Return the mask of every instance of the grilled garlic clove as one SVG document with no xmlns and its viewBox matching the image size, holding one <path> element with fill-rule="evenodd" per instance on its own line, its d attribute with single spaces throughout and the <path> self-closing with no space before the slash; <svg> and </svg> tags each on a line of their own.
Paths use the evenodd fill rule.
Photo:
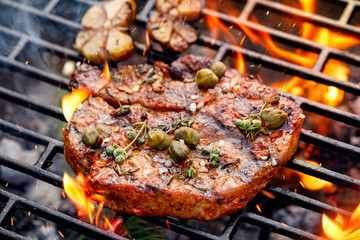
<svg viewBox="0 0 360 240">
<path fill-rule="evenodd" d="M 128 58 L 133 52 L 135 48 L 135 47 L 131 38 L 128 34 L 121 32 L 116 29 L 110 29 L 106 45 L 106 51 L 108 54 L 111 60 L 116 61 L 120 61 Z"/>
<path fill-rule="evenodd" d="M 135 47 L 131 38 L 128 34 L 126 34 L 135 17 L 136 5 L 133 0 L 112 0 L 90 8 L 84 15 L 81 22 L 84 29 L 78 33 L 75 43 L 73 47 L 94 63 L 99 64 L 104 62 L 108 58 L 114 61 L 119 61 L 128 58 L 133 52 Z"/>
</svg>

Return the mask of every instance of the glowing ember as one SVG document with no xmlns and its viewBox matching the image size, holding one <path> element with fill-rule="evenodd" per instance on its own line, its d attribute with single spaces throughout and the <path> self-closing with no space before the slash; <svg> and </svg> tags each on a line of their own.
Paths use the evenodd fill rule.
<svg viewBox="0 0 360 240">
<path fill-rule="evenodd" d="M 83 101 L 87 99 L 90 94 L 89 91 L 83 88 L 79 88 L 68 94 L 62 98 L 62 108 L 65 119 L 69 122 L 70 121 L 73 114 L 76 111 L 78 104 L 82 103 Z"/>
<path fill-rule="evenodd" d="M 333 184 L 327 181 L 325 181 L 321 179 L 307 175 L 303 173 L 297 172 L 299 174 L 300 180 L 300 184 L 305 188 L 312 191 L 316 191 L 321 190 L 331 193 L 335 192 L 336 188 Z M 306 161 L 309 163 L 319 166 L 321 165 L 316 162 L 310 161 Z"/>
<path fill-rule="evenodd" d="M 145 36 L 146 44 L 146 48 L 144 48 L 143 52 L 143 56 L 145 56 L 147 49 L 149 49 L 150 46 L 149 33 L 147 30 Z"/>
<path fill-rule="evenodd" d="M 336 218 L 334 219 L 329 218 L 326 214 L 323 214 L 322 223 L 323 229 L 325 234 L 329 239 L 334 240 L 356 240 L 360 239 L 360 203 L 353 213 L 349 221 L 347 222 L 343 216 L 339 214 L 338 214 Z"/>
</svg>

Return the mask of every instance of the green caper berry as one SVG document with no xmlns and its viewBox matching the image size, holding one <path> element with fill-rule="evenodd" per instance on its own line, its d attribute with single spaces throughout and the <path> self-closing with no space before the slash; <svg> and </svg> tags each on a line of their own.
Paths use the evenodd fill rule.
<svg viewBox="0 0 360 240">
<path fill-rule="evenodd" d="M 198 132 L 191 128 L 187 127 L 181 127 L 175 131 L 174 134 L 176 140 L 178 140 L 183 139 L 186 145 L 195 146 L 197 146 L 199 143 L 200 139 L 200 135 Z"/>
<path fill-rule="evenodd" d="M 199 87 L 206 88 L 211 88 L 215 87 L 219 80 L 215 73 L 209 69 L 200 69 L 197 73 L 195 77 L 195 81 L 196 81 Z"/>
<path fill-rule="evenodd" d="M 144 145 L 145 143 L 145 139 L 143 138 L 138 138 L 136 141 L 137 145 L 140 146 Z"/>
<path fill-rule="evenodd" d="M 130 107 L 126 106 L 122 106 L 118 108 L 115 110 L 115 116 L 123 116 L 127 115 L 130 111 Z"/>
<path fill-rule="evenodd" d="M 184 161 L 188 156 L 189 152 L 189 148 L 183 142 L 177 141 L 173 141 L 170 145 L 169 149 L 170 155 L 171 157 L 177 161 Z"/>
<path fill-rule="evenodd" d="M 211 160 L 210 165 L 212 168 L 216 168 L 218 166 L 218 162 L 216 161 L 212 161 Z"/>
<path fill-rule="evenodd" d="M 169 147 L 170 145 L 170 139 L 166 132 L 165 132 L 161 130 L 152 130 L 147 133 L 147 142 L 150 147 L 155 149 L 162 150 L 163 150 Z"/>
<path fill-rule="evenodd" d="M 115 158 L 115 162 L 119 163 L 123 163 L 125 160 L 125 156 L 124 155 L 120 155 Z"/>
<path fill-rule="evenodd" d="M 214 148 L 212 152 L 213 153 L 218 155 L 222 154 L 221 153 L 220 149 L 216 148 Z"/>
<path fill-rule="evenodd" d="M 214 153 L 211 153 L 210 156 L 210 161 L 218 161 L 219 159 L 219 155 Z"/>
<path fill-rule="evenodd" d="M 111 155 L 112 155 L 116 148 L 112 146 L 110 146 L 106 148 L 106 152 Z"/>
<path fill-rule="evenodd" d="M 136 133 L 134 131 L 131 131 L 127 132 L 127 137 L 131 139 L 134 139 L 136 137 Z"/>
<path fill-rule="evenodd" d="M 97 130 L 94 128 L 90 128 L 86 130 L 85 131 L 82 135 L 82 142 L 86 144 L 91 146 L 96 144 L 97 143 L 99 138 L 99 134 Z"/>
<path fill-rule="evenodd" d="M 219 79 L 224 75 L 227 69 L 226 65 L 222 62 L 215 62 L 211 65 L 210 70 L 212 70 L 214 72 Z"/>
<path fill-rule="evenodd" d="M 120 147 L 116 149 L 115 149 L 113 153 L 114 156 L 117 157 L 121 155 L 126 155 L 126 153 L 124 149 Z"/>
<path fill-rule="evenodd" d="M 96 129 L 103 138 L 106 138 L 110 136 L 112 132 L 111 128 L 103 124 L 97 124 L 96 127 Z"/>
<path fill-rule="evenodd" d="M 281 127 L 282 125 L 286 120 L 288 116 L 289 115 L 285 112 L 277 109 L 278 110 L 267 111 L 265 110 L 261 112 L 260 117 L 263 125 L 268 125 L 267 127 L 270 129 L 275 129 Z"/>
</svg>

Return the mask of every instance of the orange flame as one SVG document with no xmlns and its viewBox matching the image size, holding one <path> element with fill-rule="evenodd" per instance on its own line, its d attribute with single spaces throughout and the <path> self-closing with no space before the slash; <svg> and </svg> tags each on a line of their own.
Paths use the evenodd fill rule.
<svg viewBox="0 0 360 240">
<path fill-rule="evenodd" d="M 97 193 L 90 195 L 86 192 L 94 192 L 96 191 L 86 184 L 85 178 L 83 174 L 79 174 L 76 179 L 71 178 L 65 171 L 63 179 L 63 184 L 66 195 L 72 200 L 76 207 L 79 219 L 83 220 L 87 220 L 94 225 L 113 232 L 122 236 L 124 236 L 128 234 L 125 228 L 123 228 L 124 224 L 124 220 L 120 217 L 113 217 L 109 219 L 104 215 L 102 217 L 102 221 L 100 222 L 101 217 L 100 216 L 104 205 L 105 199 L 104 195 L 98 194 L 102 192 L 97 191 Z M 94 201 L 98 202 L 98 207 L 95 206 Z"/>
<path fill-rule="evenodd" d="M 336 218 L 332 219 L 325 214 L 323 214 L 322 221 L 322 226 L 325 234 L 329 239 L 334 240 L 356 240 L 360 239 L 360 204 L 359 204 L 353 213 L 351 217 L 349 222 L 345 221 L 345 219 L 342 215 L 338 214 Z"/>
<path fill-rule="evenodd" d="M 206 14 L 206 22 L 208 27 L 211 31 L 211 36 L 214 40 L 212 44 L 214 44 L 215 38 L 216 38 L 221 34 L 225 33 L 230 39 L 233 45 L 239 45 L 241 46 L 243 42 L 243 40 L 238 44 L 237 41 L 229 29 L 225 24 L 221 22 L 219 18 L 210 14 Z M 246 72 L 245 63 L 243 56 L 240 52 L 236 51 L 235 50 L 236 61 L 235 65 L 236 69 L 240 71 L 244 76 Z M 215 8 L 214 4 L 214 1 L 208 1 L 210 10 Z"/>
<path fill-rule="evenodd" d="M 64 116 L 68 123 L 70 121 L 73 114 L 76 110 L 79 104 L 86 100 L 90 94 L 90 93 L 87 89 L 83 88 L 79 88 L 68 94 L 62 98 L 62 108 Z"/>
<path fill-rule="evenodd" d="M 306 97 L 312 100 L 335 107 L 339 105 L 343 98 L 344 92 L 333 86 L 328 86 L 305 80 L 299 77 L 294 77 L 285 84 L 276 83 L 272 85 L 272 87 L 297 95 Z M 262 32 L 256 35 L 252 30 L 241 24 L 237 25 L 246 33 L 249 38 L 265 47 L 273 56 L 298 64 L 307 68 L 312 68 L 317 60 L 318 56 L 318 53 L 305 52 L 299 48 L 294 52 L 293 52 L 279 48 L 274 43 L 269 34 Z M 302 26 L 301 38 L 309 39 L 317 43 L 334 48 L 343 49 L 348 48 L 355 45 L 360 44 L 360 38 L 353 36 L 349 36 L 321 27 L 316 27 L 306 21 Z M 349 70 L 341 61 L 330 59 L 326 64 L 324 68 L 323 73 L 343 81 L 348 81 Z M 299 0 L 303 10 L 310 13 L 314 13 L 315 5 L 315 0 Z M 255 18 L 253 21 L 258 22 Z"/>
<path fill-rule="evenodd" d="M 111 76 L 108 62 L 106 60 L 105 63 L 102 74 L 101 75 L 102 79 L 103 79 L 107 82 L 109 82 L 111 80 Z"/>
<path fill-rule="evenodd" d="M 336 191 L 336 187 L 331 183 L 327 181 L 308 175 L 303 173 L 297 172 L 299 174 L 300 180 L 301 185 L 305 188 L 309 190 L 314 191 L 322 190 L 326 192 L 332 193 Z M 306 161 L 309 163 L 319 166 L 321 165 L 316 162 L 312 161 Z"/>
<path fill-rule="evenodd" d="M 95 216 L 95 225 L 98 225 L 98 218 L 102 209 L 103 204 L 105 200 L 104 196 L 97 194 L 92 195 L 88 196 L 86 192 L 82 186 L 84 185 L 84 175 L 80 173 L 76 179 L 71 178 L 65 171 L 64 175 L 63 180 L 64 189 L 67 196 L 73 201 L 76 206 L 78 211 L 78 215 L 80 219 L 88 219 L 92 225 L 94 222 L 94 218 L 95 206 L 93 202 L 94 200 L 99 202 L 99 207 Z"/>
</svg>

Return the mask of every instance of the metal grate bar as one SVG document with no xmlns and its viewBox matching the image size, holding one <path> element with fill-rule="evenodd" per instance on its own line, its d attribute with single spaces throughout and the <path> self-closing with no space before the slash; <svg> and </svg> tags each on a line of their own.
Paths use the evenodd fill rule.
<svg viewBox="0 0 360 240">
<path fill-rule="evenodd" d="M 329 205 L 305 196 L 298 193 L 293 192 L 287 189 L 285 189 L 268 185 L 265 189 L 267 191 L 271 193 L 277 197 L 277 199 L 283 200 L 283 201 L 292 203 L 305 208 L 315 211 L 319 213 L 323 213 L 324 212 L 334 216 L 339 213 L 345 216 L 351 217 L 351 213 L 342 209 L 337 208 L 333 206 Z"/>
<path fill-rule="evenodd" d="M 54 139 L 30 130 L 28 130 L 17 125 L 15 125 L 4 120 L 0 119 L 0 131 L 2 131 L 10 134 L 16 136 L 23 138 L 28 140 L 45 146 L 49 143 L 51 143 L 60 148 L 63 148 L 63 142 Z"/>
<path fill-rule="evenodd" d="M 263 228 L 268 229 L 273 232 L 275 232 L 294 239 L 319 240 L 326 240 L 317 236 L 298 229 L 293 227 L 291 227 L 275 221 L 253 213 L 247 212 L 242 214 L 242 217 L 243 221 L 247 222 L 260 227 Z"/>
<path fill-rule="evenodd" d="M 8 167 L 26 174 L 34 177 L 40 180 L 44 181 L 57 187 L 61 187 L 62 189 L 63 183 L 63 178 L 59 176 L 43 169 L 39 168 L 26 164 L 23 163 L 17 160 L 13 159 L 0 155 L 0 163 L 4 166 Z"/>
<path fill-rule="evenodd" d="M 22 236 L 4 228 L 0 227 L 0 236 L 4 238 L 1 239 L 5 239 L 22 240 L 28 240 L 28 239 Z"/>
<path fill-rule="evenodd" d="M 250 50 L 240 47 L 239 47 L 217 40 L 212 48 L 214 48 L 215 44 L 222 44 L 227 48 L 229 52 L 234 51 L 239 52 L 252 61 L 256 61 L 264 66 L 270 67 L 279 71 L 285 72 L 324 84 L 334 86 L 338 88 L 353 94 L 360 95 L 360 88 L 355 84 L 351 82 L 344 81 L 340 81 L 337 79 L 327 75 L 317 72 L 312 69 L 308 69 L 304 67 L 294 64 L 269 56 Z M 211 46 L 212 42 L 212 38 L 202 35 L 199 38 L 208 45 Z M 357 62 L 360 62 L 360 56 L 359 56 Z"/>
<path fill-rule="evenodd" d="M 354 11 L 356 2 L 352 1 L 349 1 L 346 6 L 346 7 L 341 16 L 339 20 L 339 23 L 343 24 L 343 25 L 348 23 L 350 19 L 352 14 Z"/>
<path fill-rule="evenodd" d="M 8 221 L 8 220 L 14 211 L 17 205 L 17 203 L 14 199 L 8 198 L 7 199 L 5 206 L 2 210 L 0 214 L 0 225 L 3 226 L 4 226 L 6 221 Z"/>
<path fill-rule="evenodd" d="M 360 90 L 357 85 L 345 82 L 339 82 L 338 80 L 320 73 L 323 66 L 329 56 L 341 57 L 355 63 L 360 63 L 360 56 L 345 51 L 334 49 L 269 28 L 249 22 L 243 17 L 240 22 L 256 31 L 266 31 L 277 38 L 300 45 L 320 53 L 318 60 L 313 69 L 306 69 L 297 65 L 216 40 L 212 48 L 217 50 L 216 60 L 224 59 L 225 54 L 233 50 L 241 52 L 247 57 L 280 70 L 292 72 L 296 75 L 337 87 L 360 96 Z M 253 213 L 242 212 L 232 215 L 229 223 L 220 237 L 192 227 L 171 218 L 143 217 L 149 221 L 166 228 L 166 220 L 169 220 L 171 230 L 176 231 L 195 238 L 216 239 L 231 239 L 242 221 L 248 222 L 264 228 L 293 238 L 310 239 L 319 239 L 318 237 L 295 228 L 290 227 Z M 34 166 L 27 165 L 14 159 L 10 159 L 0 155 L 0 163 L 54 185 L 62 188 L 62 178 L 45 170 L 48 166 L 45 160 L 53 158 L 53 153 L 63 151 L 63 143 L 34 132 L 16 126 L 0 119 L 0 130 L 22 138 L 27 139 L 46 146 L 45 150 Z M 26 65 L 15 60 L 23 45 L 27 42 L 35 43 L 62 54 L 76 58 L 80 56 L 74 51 L 40 39 L 33 39 L 24 34 L 0 26 L 0 31 L 6 32 L 22 39 L 8 57 L 0 56 L 0 64 L 34 76 L 38 76 L 43 81 L 66 88 L 68 80 L 60 76 Z M 89 234 L 93 237 L 119 239 L 118 235 L 110 238 L 108 232 L 99 229 L 68 216 L 16 196 L 1 190 L 0 195 L 9 199 L 13 208 L 18 201 L 21 208 L 26 209 L 38 215 L 56 222 L 61 222 L 68 227 Z M 338 183 L 344 186 L 359 190 L 359 184 L 358 180 L 315 166 L 308 166 L 300 160 L 293 159 L 287 164 L 290 168 Z M 315 211 L 340 212 L 346 215 L 350 213 L 290 191 L 268 186 L 268 190 L 280 200 L 293 201 L 300 206 L 315 210 Z M 308 14 L 292 8 L 296 15 L 316 23 L 338 27 L 358 34 L 360 30 L 344 23 L 349 19 L 349 12 L 360 4 L 350 0 L 341 0 L 348 3 L 343 15 L 339 21 L 333 20 L 316 15 Z M 60 109 L 37 101 L 28 103 L 26 98 L 15 92 L 0 88 L 0 97 L 12 101 L 18 104 L 52 116 L 64 120 Z M 359 148 L 318 135 L 307 130 L 302 130 L 301 139 L 320 146 L 344 152 L 351 156 L 360 156 Z M 358 116 L 335 109 L 329 109 L 323 105 L 314 103 L 308 100 L 301 100 L 302 105 L 306 110 L 316 112 L 328 117 L 334 118 L 353 126 L 359 126 L 360 118 Z M 1 0 L 5 4 L 50 20 L 78 29 L 80 28 L 80 24 L 52 14 L 51 10 L 59 0 L 53 0 L 42 10 L 18 4 L 9 0 Z M 287 11 L 289 7 L 263 0 L 247 1 L 248 17 L 256 5 L 269 6 L 280 11 Z M 155 1 L 150 0 L 137 17 L 137 22 L 144 24 L 148 21 L 148 13 L 153 8 Z M 197 42 L 203 45 L 211 46 L 212 39 L 202 34 Z M 17 239 L 16 234 L 0 228 L 0 236 L 14 236 L 13 239 Z M 220 13 L 212 13 L 210 9 L 205 9 L 203 13 L 220 15 L 226 21 L 234 21 Z M 76 0 L 79 2 L 94 3 L 94 1 Z"/>
<path fill-rule="evenodd" d="M 225 228 L 221 237 L 221 238 L 225 240 L 226 239 L 233 239 L 234 234 L 236 233 L 237 229 L 239 226 L 241 222 L 241 214 L 237 213 L 236 213 L 232 215 L 228 223 L 227 224 L 226 228 Z"/>
<path fill-rule="evenodd" d="M 308 130 L 302 129 L 300 136 L 300 140 L 304 141 L 311 144 L 321 147 L 323 147 L 332 151 L 341 152 L 341 153 L 351 157 L 359 157 L 360 155 L 360 148 L 337 140 L 314 133 Z"/>
<path fill-rule="evenodd" d="M 29 76 L 33 77 L 37 79 L 59 87 L 63 89 L 68 89 L 68 79 L 65 78 L 61 76 L 50 72 L 46 72 L 33 66 L 27 65 L 18 61 L 12 60 L 7 59 L 6 57 L 0 56 L 0 65 L 7 67 L 8 69 L 15 70 Z"/>
<path fill-rule="evenodd" d="M 30 212 L 36 215 L 51 221 L 55 223 L 66 227 L 90 237 L 94 238 L 103 239 L 125 240 L 128 238 L 124 238 L 109 231 L 106 231 L 99 228 L 94 228 L 94 226 L 90 224 L 86 223 L 67 215 L 44 206 L 16 195 L 8 192 L 4 190 L 0 189 L 0 195 L 16 201 L 20 208 Z"/>
<path fill-rule="evenodd" d="M 342 122 L 355 127 L 359 127 L 360 125 L 360 116 L 355 114 L 343 111 L 333 107 L 330 107 L 320 103 L 314 102 L 305 98 L 291 95 L 287 93 L 282 93 L 278 92 L 281 94 L 288 97 L 295 99 L 296 102 L 300 104 L 302 108 L 306 111 L 308 111 L 327 117 L 334 119 L 334 120 Z"/>
<path fill-rule="evenodd" d="M 349 188 L 358 191 L 360 191 L 360 180 L 329 170 L 323 167 L 320 167 L 306 162 L 301 160 L 295 159 L 291 159 L 286 165 L 288 168 L 313 176 L 326 180 L 340 186 Z"/>
<path fill-rule="evenodd" d="M 187 225 L 172 218 L 154 217 L 142 217 L 142 219 L 156 224 L 164 228 L 167 228 L 167 222 L 169 223 L 169 227 L 171 231 L 181 232 L 183 234 L 187 236 L 193 237 L 195 239 L 203 239 L 218 240 L 219 236 L 214 235 L 195 228 L 191 226 Z"/>
<path fill-rule="evenodd" d="M 355 26 L 347 24 L 347 22 L 346 21 L 344 25 L 344 20 L 334 20 L 329 18 L 314 14 L 303 11 L 289 6 L 271 1 L 261 0 L 253 0 L 251 1 L 255 1 L 260 5 L 280 11 L 284 14 L 294 16 L 301 17 L 308 21 L 311 21 L 329 28 L 340 28 L 344 30 L 348 31 L 352 33 L 360 34 L 360 29 L 359 29 Z M 355 7 L 356 6 L 360 6 L 359 2 L 353 1 L 348 1 L 348 5 L 350 9 Z M 345 10 L 343 13 L 344 18 L 346 18 L 347 14 Z"/>
<path fill-rule="evenodd" d="M 58 16 L 53 14 L 48 13 L 42 10 L 37 9 L 33 7 L 17 3 L 10 0 L 2 0 L 1 3 L 5 4 L 12 7 L 17 8 L 22 11 L 31 13 L 40 17 L 44 17 L 48 18 L 48 19 L 59 23 L 62 24 L 73 27 L 78 30 L 81 28 L 81 24 L 64 18 Z"/>
<path fill-rule="evenodd" d="M 34 167 L 39 168 L 45 169 L 50 166 L 48 161 L 53 159 L 54 155 L 57 153 L 63 153 L 63 148 L 60 148 L 55 145 L 51 143 L 49 143 L 46 147 L 45 149 L 38 160 L 34 165 Z"/>
<path fill-rule="evenodd" d="M 60 108 L 49 105 L 37 100 L 31 99 L 28 97 L 24 95 L 10 90 L 2 87 L 0 85 L 0 98 L 4 99 L 23 106 L 37 111 L 44 114 L 49 115 L 63 121 L 65 121 L 65 119 L 61 109 Z"/>
</svg>

